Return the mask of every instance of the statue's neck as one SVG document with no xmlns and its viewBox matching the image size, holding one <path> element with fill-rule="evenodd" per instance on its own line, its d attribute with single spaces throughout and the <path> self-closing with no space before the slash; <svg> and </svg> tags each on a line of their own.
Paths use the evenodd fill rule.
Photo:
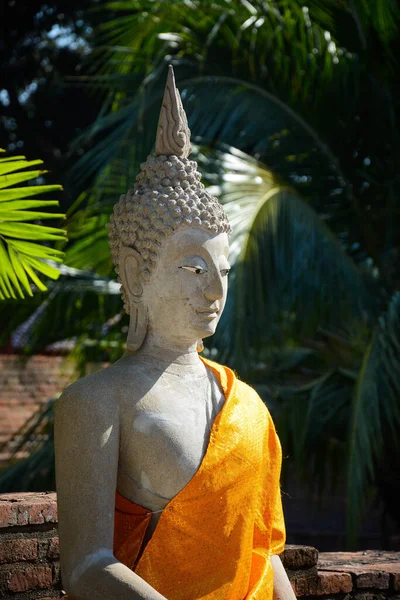
<svg viewBox="0 0 400 600">
<path fill-rule="evenodd" d="M 135 354 L 135 358 L 147 357 L 151 357 L 154 361 L 171 364 L 172 363 L 187 366 L 198 365 L 199 359 L 196 347 L 185 349 L 163 348 L 155 346 L 147 346 L 145 343 Z"/>
<path fill-rule="evenodd" d="M 197 343 L 185 344 L 179 344 L 171 342 L 160 344 L 150 336 L 146 336 L 145 341 L 138 351 L 133 354 L 128 351 L 126 355 L 132 355 L 135 361 L 140 363 L 149 365 L 161 371 L 179 373 L 204 374 L 204 367 L 198 356 L 197 347 Z"/>
</svg>

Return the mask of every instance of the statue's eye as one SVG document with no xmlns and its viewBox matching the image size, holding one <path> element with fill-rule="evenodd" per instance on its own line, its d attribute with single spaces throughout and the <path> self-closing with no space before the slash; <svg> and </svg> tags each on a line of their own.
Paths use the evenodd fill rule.
<svg viewBox="0 0 400 600">
<path fill-rule="evenodd" d="M 182 266 L 178 268 L 181 268 L 187 270 L 198 275 L 200 275 L 206 273 L 206 270 L 199 266 Z"/>
</svg>

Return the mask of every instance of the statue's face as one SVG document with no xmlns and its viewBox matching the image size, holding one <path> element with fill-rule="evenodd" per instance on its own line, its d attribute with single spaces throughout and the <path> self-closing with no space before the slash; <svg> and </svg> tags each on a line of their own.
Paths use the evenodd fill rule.
<svg viewBox="0 0 400 600">
<path fill-rule="evenodd" d="M 167 238 L 160 247 L 158 260 L 149 282 L 144 284 L 142 299 L 148 310 L 150 331 L 154 335 L 172 343 L 192 343 L 199 339 L 212 335 L 215 331 L 225 305 L 228 286 L 228 273 L 230 266 L 228 260 L 229 245 L 227 233 L 214 234 L 199 228 L 182 228 Z"/>
</svg>

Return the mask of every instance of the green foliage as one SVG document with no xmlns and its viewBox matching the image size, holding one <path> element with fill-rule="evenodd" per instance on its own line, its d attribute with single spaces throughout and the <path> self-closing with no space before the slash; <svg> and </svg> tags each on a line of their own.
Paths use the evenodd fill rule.
<svg viewBox="0 0 400 600">
<path fill-rule="evenodd" d="M 379 465 L 384 462 L 388 447 L 395 457 L 400 451 L 399 431 L 400 427 L 400 370 L 399 366 L 400 346 L 400 292 L 396 292 L 392 298 L 387 311 L 381 318 L 365 353 L 357 382 L 354 398 L 349 439 L 348 470 L 348 527 L 351 544 L 356 545 L 357 527 L 360 523 L 360 510 L 365 504 L 365 489 L 369 483 L 374 482 Z"/>
<path fill-rule="evenodd" d="M 66 240 L 66 230 L 25 222 L 54 218 L 65 218 L 65 215 L 33 210 L 41 207 L 59 205 L 57 200 L 39 200 L 30 198 L 43 193 L 57 191 L 63 189 L 58 185 L 42 185 L 12 188 L 17 184 L 32 180 L 47 172 L 42 170 L 26 170 L 30 167 L 42 164 L 41 160 L 28 161 L 22 156 L 0 158 L 0 300 L 19 297 L 24 299 L 24 292 L 31 296 L 32 292 L 28 276 L 40 291 L 46 291 L 47 288 L 38 277 L 35 271 L 52 279 L 57 279 L 59 275 L 59 270 L 49 264 L 48 260 L 61 263 L 64 252 L 36 242 Z"/>
<path fill-rule="evenodd" d="M 220 360 L 226 360 L 246 376 L 265 347 L 272 344 L 284 346 L 289 338 L 311 336 L 320 327 L 334 330 L 340 328 L 350 331 L 363 321 L 365 314 L 372 314 L 372 302 L 362 274 L 318 215 L 300 196 L 294 189 L 284 185 L 263 165 L 238 150 L 229 147 L 228 152 L 208 152 L 206 161 L 197 157 L 203 169 L 211 162 L 218 171 L 219 184 L 208 188 L 223 204 L 232 226 L 230 261 L 235 266 L 230 281 L 231 293 L 217 332 L 211 343 L 219 350 Z M 246 318 L 246 327 L 239 325 L 242 318 Z"/>
<path fill-rule="evenodd" d="M 110 359 L 105 347 L 110 336 L 110 348 L 118 325 L 116 317 L 122 309 L 118 284 L 114 281 L 88 272 L 84 272 L 60 265 L 60 278 L 55 282 L 49 282 L 49 291 L 44 300 L 38 295 L 18 303 L 6 300 L 0 303 L 0 319 L 5 325 L 0 334 L 0 344 L 6 343 L 10 335 L 23 323 L 23 331 L 20 343 L 20 352 L 27 354 L 39 353 L 49 346 L 61 341 L 66 348 L 78 345 L 75 351 L 81 357 L 79 361 L 81 365 L 85 355 L 88 360 L 104 360 Z M 98 350 L 96 356 L 92 355 L 94 351 L 93 344 Z M 111 325 L 115 317 L 115 326 Z M 81 339 L 83 344 L 76 344 Z M 122 344 L 121 332 L 119 336 Z M 125 325 L 123 320 L 120 325 Z"/>
</svg>

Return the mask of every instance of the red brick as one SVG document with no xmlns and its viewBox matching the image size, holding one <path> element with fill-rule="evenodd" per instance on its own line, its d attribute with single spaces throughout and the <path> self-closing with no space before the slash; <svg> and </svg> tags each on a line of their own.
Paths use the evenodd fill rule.
<svg viewBox="0 0 400 600">
<path fill-rule="evenodd" d="M 352 566 L 371 565 L 376 565 L 382 563 L 387 564 L 391 562 L 398 563 L 400 558 L 398 552 L 394 552 L 377 550 L 366 550 L 368 551 L 350 552 L 323 552 L 319 553 L 319 559 L 318 566 L 323 568 L 328 567 L 336 567 L 339 565 L 348 567 Z"/>
<path fill-rule="evenodd" d="M 17 521 L 17 517 L 14 508 L 10 503 L 0 500 L 0 528 L 16 525 Z"/>
<path fill-rule="evenodd" d="M 293 588 L 296 596 L 316 596 L 333 594 L 346 593 L 352 591 L 352 582 L 351 575 L 347 573 L 331 572 L 319 572 L 318 575 L 308 577 L 296 576 L 291 582 Z"/>
<path fill-rule="evenodd" d="M 12 572 L 8 581 L 8 589 L 13 592 L 22 592 L 38 588 L 42 589 L 51 587 L 52 583 L 52 569 L 47 566 L 32 566 L 24 569 Z"/>
<path fill-rule="evenodd" d="M 355 577 L 357 587 L 362 588 L 387 589 L 392 579 L 392 585 L 395 591 L 400 591 L 400 553 L 376 551 L 366 551 L 361 553 L 351 553 L 351 561 L 350 559 L 350 553 L 323 553 L 322 570 L 332 570 L 353 573 Z M 338 554 L 346 554 L 347 562 L 342 565 L 343 556 L 340 557 L 340 562 L 336 560 Z M 319 562 L 319 568 L 322 568 Z"/>
<path fill-rule="evenodd" d="M 16 493 L 14 494 L 4 494 L 0 496 L 0 527 L 7 527 L 15 525 L 42 524 L 49 522 L 57 523 L 57 514 L 56 493 Z"/>
<path fill-rule="evenodd" d="M 0 400 L 1 404 L 0 425 L 0 436 L 9 439 L 32 415 L 42 403 L 59 392 L 69 383 L 76 379 L 76 367 L 73 361 L 57 356 L 50 356 L 32 357 L 24 361 L 15 355 L 0 355 Z M 2 464 L 9 458 L 10 450 L 7 444 L 2 459 Z"/>
<path fill-rule="evenodd" d="M 390 575 L 392 581 L 393 589 L 396 591 L 400 591 L 400 553 L 397 553 L 397 561 L 390 562 L 384 563 L 379 563 L 375 565 L 370 565 L 369 568 L 376 570 L 381 570 Z"/>
<path fill-rule="evenodd" d="M 28 520 L 29 524 L 41 524 L 45 522 L 43 511 L 45 507 L 46 506 L 42 503 L 36 503 L 38 504 L 33 504 L 29 507 L 28 516 Z"/>
<path fill-rule="evenodd" d="M 16 506 L 17 514 L 17 524 L 20 525 L 25 525 L 29 524 L 29 516 L 28 507 L 24 504 L 19 505 L 21 506 Z"/>
<path fill-rule="evenodd" d="M 315 548 L 308 546 L 286 545 L 284 551 L 280 557 L 285 568 L 291 570 L 308 569 L 316 566 L 318 559 L 318 552 Z"/>
<path fill-rule="evenodd" d="M 49 540 L 49 544 L 47 552 L 47 557 L 50 559 L 55 559 L 59 558 L 59 541 L 58 537 L 54 537 Z"/>
<path fill-rule="evenodd" d="M 360 572 L 355 575 L 357 589 L 358 588 L 389 589 L 389 581 L 390 579 L 389 574 L 379 570 L 374 570 L 370 569 L 360 568 Z"/>
<path fill-rule="evenodd" d="M 38 544 L 36 539 L 23 539 L 23 538 L 11 540 L 0 540 L 0 564 L 8 563 L 8 564 L 20 561 L 36 560 L 38 556 Z"/>
<path fill-rule="evenodd" d="M 357 588 L 389 589 L 390 575 L 383 569 L 381 569 L 379 563 L 376 565 L 348 566 L 337 565 L 330 567 L 325 567 L 318 572 L 328 572 L 332 571 L 339 572 L 348 573 L 352 575 Z"/>
</svg>

